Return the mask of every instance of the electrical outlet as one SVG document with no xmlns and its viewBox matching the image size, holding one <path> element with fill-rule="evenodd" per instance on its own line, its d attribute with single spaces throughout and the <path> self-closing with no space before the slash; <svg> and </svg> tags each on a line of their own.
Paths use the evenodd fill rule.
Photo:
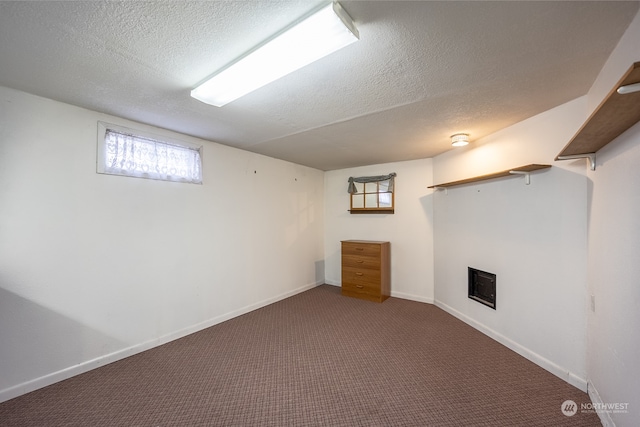
<svg viewBox="0 0 640 427">
<path fill-rule="evenodd" d="M 592 312 L 595 312 L 595 295 L 592 294 L 590 297 L 590 301 L 591 309 Z"/>
</svg>

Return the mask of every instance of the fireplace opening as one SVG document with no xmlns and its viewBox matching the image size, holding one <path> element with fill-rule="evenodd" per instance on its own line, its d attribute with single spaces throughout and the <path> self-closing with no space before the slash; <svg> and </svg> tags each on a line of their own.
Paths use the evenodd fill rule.
<svg viewBox="0 0 640 427">
<path fill-rule="evenodd" d="M 468 268 L 468 297 L 480 303 L 490 307 L 496 310 L 496 275 L 469 267 Z"/>
</svg>

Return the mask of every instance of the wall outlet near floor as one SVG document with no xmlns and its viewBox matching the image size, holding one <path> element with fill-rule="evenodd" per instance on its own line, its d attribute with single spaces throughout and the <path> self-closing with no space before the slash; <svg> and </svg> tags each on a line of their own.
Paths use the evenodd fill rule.
<svg viewBox="0 0 640 427">
<path fill-rule="evenodd" d="M 593 295 L 590 295 L 590 303 L 591 311 L 594 312 L 595 312 L 595 295 L 591 294 Z"/>
</svg>

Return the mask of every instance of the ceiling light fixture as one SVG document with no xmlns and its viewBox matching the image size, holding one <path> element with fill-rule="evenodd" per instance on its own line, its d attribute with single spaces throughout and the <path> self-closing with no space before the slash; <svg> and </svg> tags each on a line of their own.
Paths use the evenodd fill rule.
<svg viewBox="0 0 640 427">
<path fill-rule="evenodd" d="M 224 69 L 218 72 L 191 91 L 191 96 L 205 103 L 220 107 L 313 62 L 359 40 L 359 33 L 350 17 L 336 1 L 304 17 L 248 53 Z"/>
<path fill-rule="evenodd" d="M 619 87 L 616 91 L 620 94 L 626 94 L 640 91 L 640 82 L 632 84 L 631 84 Z"/>
<path fill-rule="evenodd" d="M 451 140 L 452 146 L 457 147 L 459 147 L 464 146 L 469 144 L 469 134 L 463 133 L 456 133 L 458 134 L 451 135 Z"/>
</svg>

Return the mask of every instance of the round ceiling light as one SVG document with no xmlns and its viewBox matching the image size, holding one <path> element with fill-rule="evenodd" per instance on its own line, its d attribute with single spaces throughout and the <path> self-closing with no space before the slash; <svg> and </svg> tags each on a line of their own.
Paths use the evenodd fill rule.
<svg viewBox="0 0 640 427">
<path fill-rule="evenodd" d="M 451 140 L 452 146 L 457 147 L 459 147 L 464 146 L 469 144 L 469 134 L 463 133 L 457 133 L 453 135 L 451 135 Z"/>
</svg>

